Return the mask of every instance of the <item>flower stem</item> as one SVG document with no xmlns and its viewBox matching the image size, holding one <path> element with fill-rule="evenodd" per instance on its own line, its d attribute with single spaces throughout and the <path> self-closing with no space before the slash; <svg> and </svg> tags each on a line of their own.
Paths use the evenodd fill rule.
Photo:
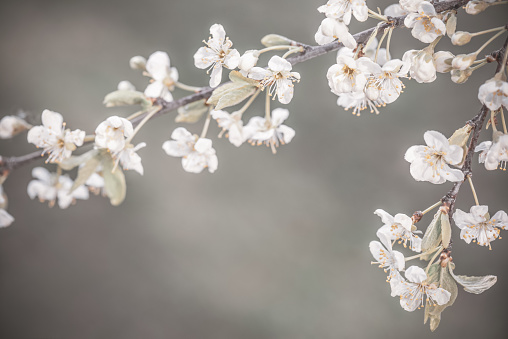
<svg viewBox="0 0 508 339">
<path fill-rule="evenodd" d="M 266 92 L 265 109 L 265 115 L 266 123 L 269 125 L 271 125 L 270 108 L 270 94 L 268 90 Z"/>
<path fill-rule="evenodd" d="M 83 142 L 91 142 L 95 140 L 95 135 L 86 135 Z"/>
<path fill-rule="evenodd" d="M 257 89 L 256 91 L 249 99 L 242 108 L 238 111 L 237 112 L 240 116 L 240 118 L 243 114 L 252 103 L 259 94 L 260 93 L 260 89 Z"/>
<path fill-rule="evenodd" d="M 490 118 L 493 131 L 493 133 L 497 131 L 497 128 L 495 122 L 495 115 L 494 111 L 491 111 L 491 118 Z"/>
<path fill-rule="evenodd" d="M 377 62 L 377 59 L 378 53 L 384 39 L 388 33 L 389 30 L 387 30 L 385 29 L 383 34 L 378 44 L 375 55 L 374 60 L 374 62 Z"/>
<path fill-rule="evenodd" d="M 303 50 L 304 50 L 302 46 L 299 46 L 299 47 L 291 49 L 285 53 L 282 57 L 284 59 L 285 59 L 290 55 L 297 52 L 303 52 Z"/>
<path fill-rule="evenodd" d="M 433 209 L 437 207 L 442 204 L 442 201 L 438 201 L 438 202 L 429 207 L 425 210 L 422 213 L 421 211 L 422 215 L 424 215 Z"/>
<path fill-rule="evenodd" d="M 141 111 L 138 111 L 134 113 L 128 117 L 126 119 L 130 121 L 131 120 L 132 120 L 137 117 L 145 113 L 147 111 L 143 110 L 139 110 Z"/>
<path fill-rule="evenodd" d="M 211 118 L 211 108 L 210 108 L 206 119 L 204 124 L 203 129 L 201 133 L 200 138 L 204 138 L 206 136 L 209 126 Z"/>
<path fill-rule="evenodd" d="M 500 111 L 501 117 L 503 128 L 505 134 L 508 134 L 508 132 L 506 122 L 505 120 L 503 108 L 501 107 Z"/>
<path fill-rule="evenodd" d="M 506 32 L 505 31 L 504 29 L 493 36 L 482 45 L 475 53 L 477 55 L 486 47 L 494 40 L 499 36 Z"/>
<path fill-rule="evenodd" d="M 175 82 L 175 86 L 181 89 L 192 92 L 198 92 L 203 88 L 192 86 L 186 85 L 182 83 L 178 82 Z"/>
<path fill-rule="evenodd" d="M 380 21 L 388 22 L 388 18 L 387 17 L 380 14 L 371 10 L 372 9 L 368 9 L 369 16 L 375 19 L 382 20 Z"/>
<path fill-rule="evenodd" d="M 407 261 L 422 257 L 422 256 L 427 255 L 433 253 L 435 252 L 433 251 L 440 250 L 441 248 L 441 246 L 440 246 L 433 249 L 420 254 L 405 258 L 405 261 Z"/>
<path fill-rule="evenodd" d="M 284 50 L 293 48 L 295 46 L 287 45 L 276 45 L 278 46 L 273 46 L 267 47 L 261 50 L 259 50 L 259 54 L 260 54 L 271 51 L 278 50 Z"/>
<path fill-rule="evenodd" d="M 393 27 L 391 27 L 388 34 L 386 46 L 386 57 L 387 61 L 390 60 L 390 55 L 389 50 L 391 41 L 391 37 L 393 32 Z"/>
<path fill-rule="evenodd" d="M 470 185 L 474 198 L 476 205 L 478 206 L 480 205 L 479 202 L 474 186 L 472 181 L 471 176 L 468 176 L 468 181 Z"/>
<path fill-rule="evenodd" d="M 485 61 L 483 61 L 477 65 L 473 67 L 468 68 L 472 71 L 477 70 L 477 69 L 482 67 L 486 65 L 489 62 Z"/>
<path fill-rule="evenodd" d="M 506 29 L 505 26 L 501 26 L 501 27 L 494 28 L 478 32 L 472 33 L 471 32 L 471 36 L 478 36 L 484 34 L 491 33 L 497 31 Z"/>
<path fill-rule="evenodd" d="M 163 107 L 159 106 L 156 106 L 149 110 L 147 114 L 136 127 L 134 130 L 132 135 L 126 140 L 126 144 L 129 144 L 132 140 L 134 137 L 148 120 Z"/>
</svg>

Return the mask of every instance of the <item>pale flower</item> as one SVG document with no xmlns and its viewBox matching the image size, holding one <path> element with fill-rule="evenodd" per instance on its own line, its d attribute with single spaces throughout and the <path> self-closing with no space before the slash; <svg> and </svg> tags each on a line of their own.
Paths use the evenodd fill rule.
<svg viewBox="0 0 508 339">
<path fill-rule="evenodd" d="M 442 288 L 438 287 L 436 283 L 428 284 L 425 280 L 427 279 L 427 275 L 422 268 L 415 266 L 411 266 L 406 270 L 405 274 L 407 281 L 402 279 L 392 292 L 392 294 L 400 296 L 400 303 L 402 308 L 407 311 L 411 312 L 428 304 L 433 306 L 446 304 L 450 300 L 451 294 L 450 292 Z"/>
<path fill-rule="evenodd" d="M 383 12 L 385 16 L 396 17 L 408 14 L 408 11 L 402 7 L 399 3 L 394 3 L 396 4 L 392 4 L 385 8 L 384 12 Z"/>
<path fill-rule="evenodd" d="M 230 114 L 228 112 L 220 110 L 213 110 L 211 113 L 212 118 L 216 120 L 218 124 L 222 129 L 222 131 L 219 136 L 220 138 L 227 130 L 226 136 L 232 144 L 238 147 L 246 140 L 243 134 L 243 122 L 241 118 L 241 114 L 238 112 L 234 112 Z"/>
<path fill-rule="evenodd" d="M 418 13 L 409 13 L 404 20 L 405 27 L 412 28 L 412 36 L 425 43 L 431 43 L 439 36 L 446 34 L 446 25 L 441 19 L 437 17 L 437 14 L 433 5 L 427 1 L 423 1 L 418 6 Z"/>
<path fill-rule="evenodd" d="M 126 138 L 132 137 L 133 131 L 133 127 L 131 122 L 127 119 L 116 116 L 112 116 L 100 123 L 95 132 L 96 135 L 95 140 L 95 148 L 103 148 L 108 149 L 111 153 L 116 154 L 122 151 L 126 145 Z"/>
<path fill-rule="evenodd" d="M 452 169 L 447 165 L 457 165 L 463 160 L 463 149 L 457 145 L 450 145 L 447 138 L 439 132 L 435 131 L 426 131 L 423 138 L 428 146 L 411 146 L 406 152 L 404 157 L 406 161 L 410 162 L 410 172 L 414 179 L 418 181 L 428 181 L 434 184 L 441 184 L 447 181 L 455 182 L 464 180 L 464 175 L 462 171 L 458 169 Z"/>
<path fill-rule="evenodd" d="M 259 145 L 264 144 L 271 147 L 273 153 L 276 153 L 276 149 L 280 144 L 284 145 L 290 142 L 295 135 L 294 129 L 282 124 L 289 116 L 289 112 L 287 109 L 277 108 L 271 112 L 271 118 L 267 120 L 268 119 L 259 116 L 251 118 L 247 125 L 244 128 L 244 134 L 251 145 Z"/>
<path fill-rule="evenodd" d="M 147 87 L 144 92 L 145 95 L 150 98 L 159 98 L 159 97 L 168 102 L 173 101 L 173 97 L 170 91 L 174 89 L 175 84 L 178 80 L 179 76 L 177 69 L 174 67 L 170 67 L 170 58 L 166 52 L 158 51 L 150 55 L 146 64 L 146 74 L 153 79 L 151 83 Z"/>
<path fill-rule="evenodd" d="M 475 148 L 475 152 L 482 151 L 479 157 L 479 163 L 485 163 L 485 168 L 488 170 L 495 170 L 498 168 L 506 170 L 506 164 L 508 161 L 508 134 L 504 134 L 500 132 L 496 132 L 494 135 L 494 142 L 486 141 L 480 144 Z"/>
<path fill-rule="evenodd" d="M 315 41 L 320 45 L 328 44 L 338 39 L 339 42 L 342 42 L 345 47 L 353 49 L 357 47 L 357 43 L 353 36 L 349 33 L 349 29 L 345 23 L 337 19 L 329 18 L 325 18 L 321 23 L 315 35 Z"/>
<path fill-rule="evenodd" d="M 38 197 L 41 202 L 48 201 L 50 206 L 53 206 L 57 200 L 60 208 L 65 209 L 78 199 L 82 199 L 85 200 L 89 198 L 89 193 L 85 186 L 80 186 L 72 192 L 69 192 L 73 185 L 73 181 L 66 175 L 59 175 L 56 173 L 51 173 L 46 169 L 42 167 L 37 167 L 32 170 L 32 176 L 37 179 L 29 182 L 27 189 L 27 193 L 31 199 Z"/>
<path fill-rule="evenodd" d="M 417 12 L 418 10 L 418 6 L 425 0 L 399 0 L 399 4 L 401 7 L 403 9 L 408 12 Z"/>
<path fill-rule="evenodd" d="M 367 57 L 381 66 L 382 66 L 392 58 L 389 54 L 387 57 L 387 53 L 385 48 L 380 48 L 377 56 L 377 60 L 375 60 L 375 57 L 378 45 L 378 41 L 377 38 L 373 38 L 373 39 L 366 48 L 363 49 L 363 56 Z M 347 47 L 343 47 L 338 50 L 337 55 L 338 56 L 344 55 L 353 58 L 355 54 L 353 49 Z"/>
<path fill-rule="evenodd" d="M 378 106 L 379 107 L 387 105 L 380 98 L 373 100 L 369 99 L 366 95 L 364 91 L 357 91 L 359 92 L 354 92 L 340 93 L 337 101 L 337 105 L 343 107 L 346 111 L 352 108 L 352 115 L 360 116 L 361 111 L 368 109 L 370 110 L 370 113 L 374 113 L 379 114 Z"/>
<path fill-rule="evenodd" d="M 504 81 L 497 77 L 495 77 L 488 80 L 483 84 L 479 88 L 478 98 L 481 102 L 481 103 L 486 105 L 490 110 L 494 111 L 498 109 L 502 106 L 508 107 L 508 82 Z"/>
<path fill-rule="evenodd" d="M 471 53 L 469 54 L 461 54 L 454 57 L 452 63 L 452 68 L 460 70 L 464 70 L 470 67 L 476 59 L 477 55 L 476 53 Z"/>
<path fill-rule="evenodd" d="M 324 5 L 318 7 L 318 11 L 324 14 L 329 18 L 339 19 L 343 21 L 346 25 L 349 25 L 352 15 L 359 21 L 363 22 L 367 20 L 368 16 L 368 9 L 366 5 L 365 0 L 330 0 Z"/>
<path fill-rule="evenodd" d="M 218 24 L 213 24 L 210 29 L 210 33 L 212 36 L 206 43 L 207 47 L 200 47 L 194 56 L 194 62 L 196 67 L 202 69 L 209 68 L 211 71 L 210 87 L 214 88 L 220 84 L 222 77 L 222 67 L 225 67 L 229 69 L 235 69 L 238 65 L 240 61 L 240 53 L 235 49 L 231 48 L 233 44 L 226 36 L 226 33 L 222 25 Z"/>
<path fill-rule="evenodd" d="M 14 220 L 14 219 L 5 209 L 7 204 L 7 200 L 4 196 L 3 189 L 3 187 L 0 183 L 0 228 L 6 227 L 11 225 Z"/>
<path fill-rule="evenodd" d="M 70 157 L 72 153 L 78 146 L 82 146 L 85 136 L 85 132 L 78 129 L 74 131 L 65 128 L 62 115 L 56 112 L 48 110 L 44 110 L 42 114 L 42 125 L 31 128 L 27 135 L 27 139 L 29 143 L 33 143 L 38 148 L 43 148 L 43 154 L 48 152 L 48 158 L 46 162 L 59 162 Z"/>
<path fill-rule="evenodd" d="M 435 53 L 434 53 L 433 57 L 435 66 L 437 72 L 444 73 L 450 72 L 453 68 L 452 63 L 454 56 L 451 52 L 447 51 L 439 51 Z"/>
<path fill-rule="evenodd" d="M 255 50 L 249 50 L 244 53 L 240 58 L 238 68 L 239 68 L 242 75 L 247 76 L 247 75 L 253 67 L 255 67 L 258 61 L 259 57 L 259 51 Z"/>
<path fill-rule="evenodd" d="M 268 63 L 268 69 L 257 67 L 252 67 L 247 77 L 260 81 L 259 86 L 264 89 L 268 86 L 270 95 L 276 94 L 280 103 L 287 104 L 292 100 L 294 90 L 293 81 L 300 81 L 300 74 L 297 72 L 291 72 L 292 68 L 291 63 L 279 56 L 273 56 Z"/>
<path fill-rule="evenodd" d="M 163 143 L 162 147 L 168 155 L 176 157 L 182 157 L 182 165 L 184 170 L 191 173 L 198 173 L 202 172 L 204 168 L 208 168 L 209 173 L 214 173 L 218 166 L 218 159 L 216 155 L 215 149 L 212 148 L 212 140 L 205 138 L 199 138 L 193 135 L 184 128 L 182 127 L 177 127 L 173 132 L 171 136 L 172 140 L 167 141 Z"/>
<path fill-rule="evenodd" d="M 337 63 L 328 69 L 327 74 L 328 81 L 332 92 L 337 95 L 342 93 L 362 91 L 367 83 L 367 79 L 373 71 L 375 71 L 377 65 L 367 57 L 362 57 L 356 60 L 350 57 L 343 55 L 337 56 Z"/>
<path fill-rule="evenodd" d="M 382 232 L 377 232 L 377 236 L 378 236 L 381 242 L 377 241 L 371 241 L 369 245 L 370 250 L 372 255 L 379 265 L 379 267 L 384 269 L 384 271 L 389 273 L 387 280 L 388 282 L 395 278 L 398 278 L 399 271 L 404 270 L 405 264 L 405 260 L 403 255 L 401 252 L 392 250 L 392 245 L 390 239 L 388 235 Z"/>
<path fill-rule="evenodd" d="M 426 49 L 420 50 L 409 50 L 404 53 L 402 60 L 411 64 L 410 71 L 410 76 L 420 83 L 428 83 L 433 82 L 436 78 L 436 64 L 432 50 Z"/>
<path fill-rule="evenodd" d="M 388 235 L 392 241 L 399 240 L 399 243 L 403 243 L 403 247 L 409 247 L 412 251 L 421 252 L 421 247 L 422 239 L 415 233 L 422 233 L 419 231 L 413 231 L 413 221 L 409 216 L 400 213 L 393 216 L 381 209 L 377 209 L 374 213 L 380 217 L 384 225 L 377 231 Z"/>
<path fill-rule="evenodd" d="M 130 82 L 126 80 L 122 81 L 121 80 L 117 86 L 117 89 L 120 91 L 136 91 L 136 89 L 134 85 Z"/>
<path fill-rule="evenodd" d="M 461 230 L 460 237 L 468 244 L 472 241 L 477 243 L 478 245 L 491 247 L 490 243 L 499 237 L 500 229 L 508 230 L 508 215 L 503 211 L 498 211 L 493 217 L 489 219 L 488 210 L 488 206 L 481 205 L 479 206 L 472 206 L 469 214 L 459 209 L 455 211 L 453 218 L 456 224 Z"/>
<path fill-rule="evenodd" d="M 125 148 L 117 155 L 118 159 L 124 170 L 134 170 L 143 176 L 144 170 L 141 161 L 141 157 L 136 153 L 140 148 L 146 147 L 146 143 L 142 142 L 135 146 L 131 144 L 127 144 Z"/>
<path fill-rule="evenodd" d="M 376 100 L 381 98 L 384 103 L 392 103 L 399 97 L 402 91 L 405 86 L 399 78 L 407 78 L 407 74 L 410 68 L 410 63 L 402 61 L 398 59 L 394 59 L 385 63 L 383 67 L 375 67 L 377 68 L 368 80 L 367 89 L 365 90 L 368 97 L 372 100 Z"/>
<path fill-rule="evenodd" d="M 16 116 L 4 116 L 0 121 L 0 139 L 7 139 L 11 138 L 25 130 L 30 129 L 32 126 L 23 119 Z"/>
</svg>

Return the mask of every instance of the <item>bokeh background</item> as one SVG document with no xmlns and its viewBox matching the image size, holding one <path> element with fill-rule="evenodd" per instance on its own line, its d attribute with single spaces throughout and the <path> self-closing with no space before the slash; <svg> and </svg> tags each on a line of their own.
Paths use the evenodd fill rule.
<svg viewBox="0 0 508 339">
<path fill-rule="evenodd" d="M 183 171 L 179 159 L 167 157 L 160 147 L 176 126 L 173 112 L 148 123 L 134 140 L 149 145 L 140 151 L 146 174 L 127 173 L 128 195 L 120 207 L 111 207 L 107 199 L 95 196 L 63 211 L 29 199 L 26 190 L 32 168 L 43 161 L 16 170 L 4 185 L 16 223 L 0 232 L 0 338 L 390 338 L 452 338 L 503 337 L 507 330 L 508 239 L 494 241 L 492 250 L 460 241 L 454 226 L 453 257 L 459 274 L 477 275 L 498 274 L 499 282 L 481 296 L 460 292 L 455 305 L 444 312 L 441 325 L 434 334 L 423 323 L 423 311 L 408 313 L 400 308 L 398 299 L 390 297 L 384 273 L 372 264 L 368 246 L 381 222 L 372 212 L 379 207 L 393 214 L 422 210 L 436 202 L 452 186 L 414 182 L 402 155 L 409 146 L 423 143 L 423 133 L 431 128 L 449 135 L 480 110 L 476 88 L 494 73 L 494 64 L 481 69 L 462 87 L 451 82 L 448 75 L 440 75 L 434 83 L 421 85 L 406 79 L 407 89 L 400 99 L 376 116 L 365 112 L 358 118 L 336 106 L 336 97 L 330 91 L 324 74 L 334 62 L 335 52 L 296 66 L 303 79 L 296 87 L 287 124 L 296 130 L 296 137 L 275 156 L 265 147 L 233 147 L 227 140 L 215 138 L 219 130 L 214 122 L 209 130 L 220 161 L 217 173 L 190 174 Z M 278 33 L 310 44 L 323 16 L 315 10 L 325 0 L 249 0 L 35 1 L 0 2 L 0 98 L 1 116 L 26 110 L 36 122 L 45 108 L 62 113 L 69 127 L 93 132 L 99 123 L 112 114 L 127 116 L 132 109 L 107 109 L 100 104 L 105 94 L 115 89 L 118 81 L 129 80 L 142 90 L 148 80 L 129 68 L 128 59 L 135 55 L 147 56 L 158 49 L 168 52 L 184 83 L 201 87 L 209 82 L 205 71 L 194 68 L 193 56 L 213 23 L 222 23 L 238 51 L 262 47 L 258 40 L 266 34 Z M 474 163 L 474 179 L 481 202 L 490 206 L 491 213 L 507 208 L 507 173 L 488 171 Z M 474 18 L 460 12 L 458 30 L 476 31 L 505 24 L 506 8 L 497 6 Z M 394 32 L 391 55 L 400 58 L 405 50 L 424 46 L 403 29 Z M 34 150 L 23 135 L 0 143 L 2 156 L 25 154 Z M 463 187 L 456 206 L 467 211 L 473 202 L 468 185 Z M 259 98 L 246 116 L 262 114 L 263 100 Z M 471 52 L 485 40 L 476 37 L 471 45 L 453 51 Z M 353 18 L 352 33 L 371 26 L 375 22 L 357 23 Z M 186 127 L 199 134 L 203 122 Z M 376 1 L 371 7 L 385 8 L 389 1 Z M 502 45 L 501 37 L 486 50 L 491 51 Z M 430 215 L 418 226 L 423 229 L 430 221 Z M 451 47 L 445 40 L 439 49 Z"/>
</svg>

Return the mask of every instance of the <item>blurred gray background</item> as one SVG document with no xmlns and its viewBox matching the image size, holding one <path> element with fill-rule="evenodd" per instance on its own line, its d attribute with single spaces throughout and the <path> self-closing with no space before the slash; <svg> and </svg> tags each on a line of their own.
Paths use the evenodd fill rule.
<svg viewBox="0 0 508 339">
<path fill-rule="evenodd" d="M 160 147 L 175 127 L 173 112 L 147 124 L 134 140 L 149 144 L 141 152 L 146 175 L 127 172 L 128 188 L 126 201 L 119 207 L 111 207 L 107 199 L 95 196 L 63 211 L 29 199 L 26 193 L 31 169 L 43 161 L 16 170 L 4 185 L 10 201 L 9 212 L 17 219 L 11 227 L 0 230 L 0 338 L 390 338 L 478 338 L 502 337 L 507 329 L 508 239 L 494 241 L 492 250 L 458 240 L 458 229 L 454 227 L 453 257 L 459 274 L 477 275 L 498 274 L 499 282 L 490 290 L 479 296 L 460 291 L 455 305 L 444 312 L 441 325 L 433 335 L 423 321 L 423 311 L 405 312 L 396 297 L 391 299 L 383 271 L 372 265 L 368 246 L 382 222 L 372 212 L 379 207 L 393 214 L 422 210 L 436 202 L 452 186 L 414 182 L 402 155 L 409 146 L 423 143 L 423 133 L 431 128 L 449 135 L 480 110 L 476 88 L 494 73 L 494 64 L 475 73 L 464 86 L 454 84 L 443 74 L 431 86 L 406 80 L 407 89 L 400 99 L 376 116 L 364 111 L 358 118 L 336 106 L 336 96 L 331 93 L 324 74 L 334 62 L 335 52 L 294 67 L 303 77 L 288 108 L 292 112 L 286 124 L 296 129 L 296 137 L 274 157 L 267 148 L 245 145 L 237 149 L 226 140 L 216 138 L 219 130 L 214 122 L 209 132 L 219 157 L 219 169 L 214 175 L 184 173 L 179 159 L 167 157 Z M 167 50 L 184 83 L 201 87 L 209 82 L 205 72 L 194 67 L 192 58 L 213 23 L 221 23 L 239 51 L 261 47 L 259 38 L 275 32 L 311 44 L 323 16 L 315 9 L 326 1 L 263 0 L 31 1 L 2 2 L 0 6 L 0 39 L 2 47 L 0 67 L 0 115 L 12 114 L 23 108 L 37 120 L 44 108 L 62 113 L 70 129 L 80 128 L 90 133 L 109 115 L 130 115 L 131 109 L 105 109 L 101 103 L 105 94 L 115 89 L 120 80 L 129 80 L 142 90 L 148 81 L 128 66 L 129 57 Z M 507 173 L 486 171 L 475 163 L 474 179 L 481 203 L 489 205 L 491 213 L 507 208 Z M 458 29 L 476 31 L 505 24 L 506 8 L 498 5 L 475 18 L 460 12 Z M 392 40 L 392 56 L 400 58 L 405 50 L 424 47 L 406 30 L 398 30 Z M 23 135 L 0 143 L 1 155 L 18 155 L 34 151 Z M 473 202 L 469 187 L 464 185 L 456 206 L 467 211 Z M 262 114 L 263 104 L 260 98 L 245 116 Z M 374 25 L 374 20 L 358 24 L 353 18 L 352 33 Z M 485 40 L 476 37 L 471 45 L 453 51 L 470 52 Z M 199 134 L 202 123 L 185 127 Z M 500 37 L 487 51 L 497 49 L 504 41 Z M 376 1 L 374 6 L 385 8 L 389 1 Z M 431 217 L 426 217 L 418 227 L 425 228 Z M 446 49 L 450 44 L 445 41 L 437 48 Z"/>
</svg>

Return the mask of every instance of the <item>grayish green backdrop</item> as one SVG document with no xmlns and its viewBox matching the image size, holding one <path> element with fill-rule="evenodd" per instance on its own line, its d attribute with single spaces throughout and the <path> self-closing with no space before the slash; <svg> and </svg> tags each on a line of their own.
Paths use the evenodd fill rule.
<svg viewBox="0 0 508 339">
<path fill-rule="evenodd" d="M 239 148 L 215 137 L 219 131 L 214 122 L 209 132 L 220 159 L 217 173 L 196 175 L 184 172 L 178 159 L 167 157 L 160 147 L 176 126 L 172 113 L 147 124 L 134 141 L 149 144 L 141 152 L 146 175 L 127 172 L 128 196 L 120 207 L 112 207 L 105 198 L 94 197 L 62 211 L 28 199 L 26 191 L 32 165 L 16 170 L 4 185 L 10 201 L 9 211 L 17 220 L 10 228 L 0 230 L 0 338 L 359 338 L 502 337 L 507 328 L 508 239 L 494 241 L 493 250 L 461 242 L 455 225 L 453 253 L 457 273 L 474 275 L 497 274 L 500 282 L 480 297 L 461 291 L 454 307 L 445 311 L 440 328 L 433 335 L 423 321 L 423 311 L 408 313 L 400 308 L 398 299 L 390 297 L 384 273 L 371 263 L 368 246 L 381 222 L 372 212 L 379 207 L 393 214 L 425 209 L 439 199 L 451 186 L 414 182 L 402 155 L 409 146 L 423 143 L 423 133 L 431 128 L 449 135 L 478 111 L 477 87 L 493 74 L 494 66 L 485 67 L 461 87 L 452 83 L 447 75 L 441 75 L 434 84 L 420 85 L 410 80 L 402 97 L 376 117 L 365 111 L 359 119 L 335 106 L 336 96 L 330 93 L 325 75 L 335 57 L 333 53 L 294 67 L 303 77 L 296 87 L 287 123 L 297 131 L 295 139 L 274 157 L 267 148 L 245 145 Z M 38 119 L 43 108 L 61 112 L 70 128 L 81 128 L 91 134 L 99 123 L 112 114 L 129 114 L 128 110 L 104 108 L 101 103 L 105 94 L 115 89 L 120 80 L 130 80 L 142 89 L 148 80 L 127 66 L 130 56 L 167 50 L 184 83 L 199 86 L 209 83 L 205 72 L 194 67 L 192 58 L 213 23 L 222 23 L 239 52 L 260 47 L 259 39 L 267 33 L 279 33 L 310 44 L 323 17 L 315 9 L 326 1 L 266 0 L 176 0 L 108 1 L 19 1 L 0 4 L 0 97 L 0 115 L 11 114 L 22 108 Z M 489 205 L 492 212 L 508 208 L 506 192 L 507 173 L 489 172 L 474 164 L 475 181 L 481 202 Z M 460 13 L 459 29 L 478 30 L 502 25 L 506 10 L 501 5 L 473 18 Z M 405 50 L 424 46 L 403 29 L 394 34 L 392 54 L 399 59 Z M 1 155 L 16 155 L 34 151 L 23 136 L 0 142 Z M 463 187 L 457 207 L 468 210 L 473 201 L 468 186 Z M 246 116 L 262 114 L 263 102 L 256 102 Z M 371 26 L 375 21 L 359 24 L 353 20 L 352 32 Z M 386 7 L 387 1 L 369 1 L 371 7 Z M 471 46 L 459 50 L 467 53 L 482 42 L 476 39 Z M 198 134 L 202 124 L 187 127 Z M 499 38 L 489 51 L 503 44 Z"/>
</svg>

